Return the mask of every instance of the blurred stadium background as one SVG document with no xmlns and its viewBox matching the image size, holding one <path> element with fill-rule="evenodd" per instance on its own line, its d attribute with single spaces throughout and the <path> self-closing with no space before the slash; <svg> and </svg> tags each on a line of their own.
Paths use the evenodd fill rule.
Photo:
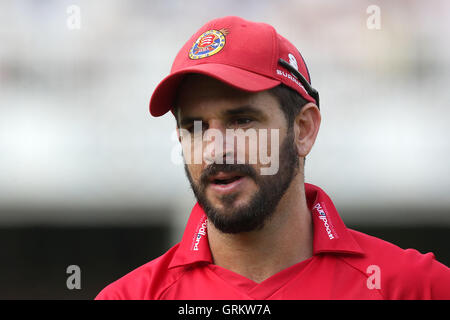
<svg viewBox="0 0 450 320">
<path fill-rule="evenodd" d="M 432 251 L 441 262 L 450 265 L 450 243 L 447 238 L 450 230 L 450 107 L 450 2 L 443 0 L 421 1 L 353 0 L 336 2 L 311 0 L 307 1 L 139 1 L 112 0 L 90 1 L 1 1 L 0 9 L 0 299 L 92 299 L 103 287 L 135 268 L 158 256 L 180 240 L 184 226 L 194 201 L 182 165 L 173 164 L 171 156 L 176 144 L 172 138 L 175 124 L 170 114 L 156 120 L 148 114 L 148 101 L 155 86 L 169 71 L 173 58 L 188 38 L 208 20 L 224 15 L 238 15 L 247 19 L 269 23 L 298 47 L 308 64 L 314 86 L 321 93 L 322 126 L 315 146 L 306 164 L 306 181 L 320 186 L 330 195 L 348 226 L 390 241 L 404 248 L 413 247 L 422 252 Z M 66 286 L 66 267 L 73 264 L 81 267 L 81 290 L 68 290 Z M 378 5 L 381 14 L 380 29 L 368 29 L 369 5 Z M 80 29 L 68 27 L 74 13 L 72 4 L 80 9 Z"/>
</svg>

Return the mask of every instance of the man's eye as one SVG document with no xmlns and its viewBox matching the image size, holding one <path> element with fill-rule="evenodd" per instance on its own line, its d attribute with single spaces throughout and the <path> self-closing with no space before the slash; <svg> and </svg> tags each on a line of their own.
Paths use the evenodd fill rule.
<svg viewBox="0 0 450 320">
<path fill-rule="evenodd" d="M 232 124 L 237 125 L 246 125 L 252 122 L 253 120 L 249 118 L 238 118 L 234 120 L 233 119 Z"/>
<path fill-rule="evenodd" d="M 194 133 L 196 131 L 194 130 L 199 130 L 203 131 L 207 129 L 208 129 L 208 125 L 206 122 L 198 121 L 194 121 L 194 122 L 187 124 L 181 128 L 185 130 L 186 130 L 190 133 Z"/>
</svg>

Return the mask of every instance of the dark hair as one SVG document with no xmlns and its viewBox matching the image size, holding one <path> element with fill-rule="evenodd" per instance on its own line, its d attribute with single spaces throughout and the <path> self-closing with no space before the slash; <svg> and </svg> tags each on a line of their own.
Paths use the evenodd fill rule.
<svg viewBox="0 0 450 320">
<path fill-rule="evenodd" d="M 301 110 L 309 101 L 303 98 L 299 93 L 294 90 L 283 84 L 281 84 L 269 90 L 277 99 L 284 114 L 287 122 L 287 128 L 288 132 L 293 128 L 295 117 L 299 114 Z M 303 165 L 305 167 L 306 158 L 304 156 Z"/>
<path fill-rule="evenodd" d="M 288 124 L 288 130 L 292 128 L 294 123 L 295 118 L 300 112 L 304 105 L 310 102 L 305 99 L 297 92 L 284 84 L 281 84 L 269 90 L 269 92 L 275 96 L 279 102 Z"/>
</svg>

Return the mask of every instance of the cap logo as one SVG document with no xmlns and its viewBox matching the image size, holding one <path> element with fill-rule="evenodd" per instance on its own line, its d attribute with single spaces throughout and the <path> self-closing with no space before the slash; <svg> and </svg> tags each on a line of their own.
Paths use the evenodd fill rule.
<svg viewBox="0 0 450 320">
<path fill-rule="evenodd" d="M 219 30 L 211 30 L 207 31 L 200 35 L 191 48 L 189 52 L 189 58 L 194 60 L 208 57 L 213 55 L 217 53 L 224 47 L 225 43 L 225 34 L 227 34 L 227 31 L 223 29 Z"/>
</svg>

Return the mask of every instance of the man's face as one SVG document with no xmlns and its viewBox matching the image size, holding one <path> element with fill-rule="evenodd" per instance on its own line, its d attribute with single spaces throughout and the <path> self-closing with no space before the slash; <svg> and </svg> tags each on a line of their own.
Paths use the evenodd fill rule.
<svg viewBox="0 0 450 320">
<path fill-rule="evenodd" d="M 271 216 L 298 171 L 299 160 L 294 143 L 293 130 L 287 130 L 287 122 L 276 98 L 268 92 L 248 93 L 233 88 L 211 78 L 198 75 L 191 75 L 184 82 L 180 89 L 177 101 L 177 112 L 186 173 L 196 198 L 210 220 L 218 230 L 227 233 L 247 232 L 261 228 Z M 256 162 L 249 161 L 254 154 L 259 155 L 266 152 L 269 157 L 275 154 L 280 156 L 269 159 L 276 162 L 277 171 L 271 174 L 261 174 L 269 165 L 258 157 Z M 237 143 L 237 136 L 227 139 L 231 130 L 239 130 L 240 134 L 255 132 L 255 136 L 249 134 L 244 144 Z M 195 154 L 202 154 L 201 161 L 195 161 Z M 202 131 L 194 131 L 196 122 L 198 129 L 201 122 Z M 216 139 L 208 139 L 210 132 L 214 133 Z M 221 133 L 223 141 L 216 137 Z M 256 140 L 252 147 L 251 139 Z"/>
</svg>

